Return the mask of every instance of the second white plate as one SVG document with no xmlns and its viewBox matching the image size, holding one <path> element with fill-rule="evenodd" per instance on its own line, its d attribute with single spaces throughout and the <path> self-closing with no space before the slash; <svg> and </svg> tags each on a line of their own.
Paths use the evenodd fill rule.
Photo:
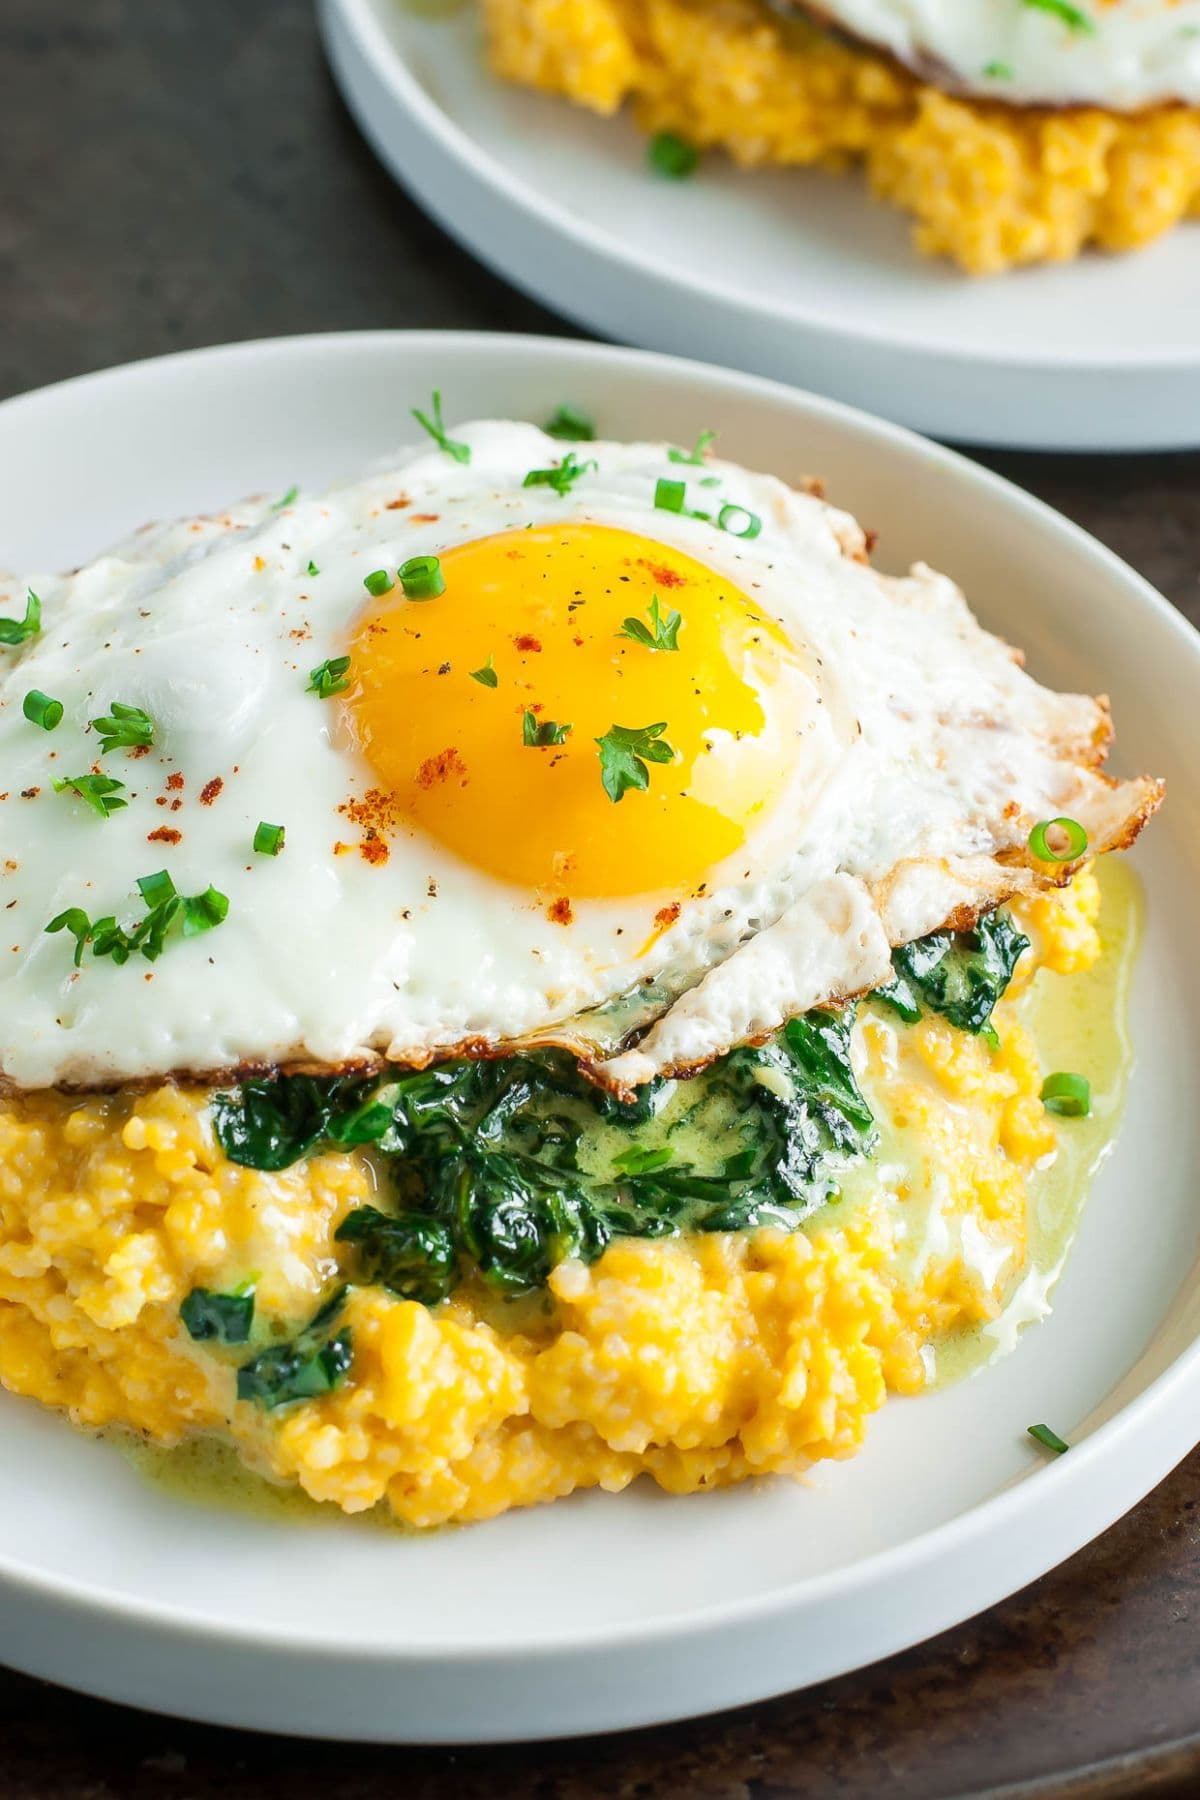
<svg viewBox="0 0 1200 1800">
<path fill-rule="evenodd" d="M 423 17 L 399 0 L 318 0 L 330 59 L 347 101 L 376 152 L 426 209 L 481 259 L 523 290 L 601 334 L 796 382 L 939 436 L 971 443 L 1085 450 L 1160 449 L 1200 444 L 1200 225 L 1186 225 L 1140 256 L 1100 257 L 979 281 L 916 254 L 905 218 L 871 201 L 862 179 L 807 171 L 741 171 L 714 155 L 694 181 L 669 184 L 647 173 L 644 141 L 628 120 L 597 120 L 564 103 L 499 84 L 485 70 L 473 5 L 441 20 Z"/>
</svg>

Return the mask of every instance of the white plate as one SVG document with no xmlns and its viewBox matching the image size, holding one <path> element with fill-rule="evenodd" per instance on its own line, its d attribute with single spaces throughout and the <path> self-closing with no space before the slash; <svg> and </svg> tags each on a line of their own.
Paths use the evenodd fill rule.
<svg viewBox="0 0 1200 1800">
<path fill-rule="evenodd" d="M 943 1629 L 1026 1583 L 1105 1527 L 1163 1476 L 1200 1434 L 1200 1296 L 1194 1178 L 1200 1129 L 1200 961 L 1192 952 L 1200 856 L 1200 640 L 1163 599 L 1073 526 L 983 470 L 889 426 L 765 382 L 646 354 L 522 337 L 370 334 L 284 340 L 177 356 L 71 382 L 0 406 L 0 542 L 16 565 L 72 565 L 151 516 L 217 506 L 242 492 L 324 482 L 389 452 L 407 431 L 407 409 L 440 383 L 448 415 L 545 415 L 561 400 L 592 408 L 606 433 L 691 440 L 711 424 L 726 454 L 789 477 L 820 470 L 833 496 L 882 532 L 882 560 L 896 570 L 922 554 L 963 582 L 985 621 L 1026 646 L 1040 678 L 1113 694 L 1123 767 L 1166 774 L 1173 790 L 1138 859 L 1149 890 L 1149 931 L 1136 991 L 1137 1076 L 1120 1145 L 1096 1186 L 1055 1313 L 1008 1358 L 956 1389 L 883 1409 L 858 1460 L 818 1467 L 806 1487 L 782 1479 L 686 1499 L 640 1486 L 617 1498 L 594 1493 L 482 1525 L 417 1538 L 332 1522 L 283 1525 L 187 1504 L 145 1485 L 117 1454 L 28 1403 L 0 1398 L 0 1580 L 5 1662 L 109 1697 L 223 1723 L 367 1739 L 459 1741 L 577 1733 L 648 1723 L 749 1701 L 844 1671 Z M 1076 1446 L 1048 1465 L 1023 1428 L 1047 1418 Z"/>
<path fill-rule="evenodd" d="M 473 6 L 440 21 L 421 17 L 401 0 L 320 0 L 320 14 L 334 73 L 367 139 L 415 198 L 474 253 L 520 288 L 600 334 L 653 348 L 715 360 L 815 389 L 940 436 L 978 443 L 1100 450 L 1169 448 L 1200 444 L 1200 224 L 1185 225 L 1143 254 L 1122 258 L 1090 255 L 1075 263 L 978 281 L 915 253 L 905 217 L 872 201 L 862 179 L 808 171 L 741 171 L 714 155 L 690 183 L 666 183 L 646 171 L 644 140 L 628 120 L 599 120 L 565 103 L 493 82 L 483 66 Z"/>
</svg>

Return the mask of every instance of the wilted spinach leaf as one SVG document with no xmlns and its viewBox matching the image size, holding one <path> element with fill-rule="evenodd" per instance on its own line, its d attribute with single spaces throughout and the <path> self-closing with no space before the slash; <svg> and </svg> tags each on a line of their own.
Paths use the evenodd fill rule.
<svg viewBox="0 0 1200 1800">
<path fill-rule="evenodd" d="M 321 1307 L 308 1324 L 293 1340 L 264 1350 L 237 1370 L 237 1397 L 273 1409 L 293 1401 L 321 1396 L 338 1388 L 344 1380 L 352 1361 L 352 1335 L 349 1327 L 331 1335 L 326 1330 L 340 1311 L 347 1291 L 342 1287 Z"/>
<path fill-rule="evenodd" d="M 278 1171 L 290 1166 L 326 1136 L 351 1097 L 362 1097 L 363 1083 L 349 1078 L 320 1079 L 304 1076 L 287 1076 L 246 1082 L 234 1091 L 217 1094 L 214 1104 L 216 1135 L 226 1156 L 235 1163 L 264 1171 Z"/>
<path fill-rule="evenodd" d="M 917 1021 L 926 1010 L 943 1014 L 952 1024 L 975 1035 L 989 1033 L 992 1011 L 1010 983 L 1018 959 L 1030 942 L 1019 932 L 1005 911 L 982 915 L 973 931 L 936 933 L 899 948 L 893 954 L 894 982 L 877 990 L 875 997 L 888 1003 L 908 1024 Z"/>
<path fill-rule="evenodd" d="M 215 1339 L 226 1344 L 240 1344 L 248 1341 L 254 1317 L 255 1301 L 253 1291 L 241 1294 L 227 1294 L 200 1287 L 191 1290 L 180 1305 L 180 1317 L 193 1340 L 202 1341 Z"/>
<path fill-rule="evenodd" d="M 381 1284 L 402 1298 L 433 1305 L 447 1297 L 458 1280 L 454 1240 L 445 1225 L 421 1212 L 386 1213 L 366 1204 L 351 1211 L 338 1228 L 334 1239 L 355 1246 L 358 1270 L 364 1282 Z"/>
</svg>

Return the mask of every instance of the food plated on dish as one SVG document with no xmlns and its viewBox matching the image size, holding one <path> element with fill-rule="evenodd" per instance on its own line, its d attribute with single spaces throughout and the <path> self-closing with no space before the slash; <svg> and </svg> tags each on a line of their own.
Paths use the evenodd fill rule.
<svg viewBox="0 0 1200 1800">
<path fill-rule="evenodd" d="M 429 441 L 367 477 L 316 495 L 294 490 L 139 534 L 71 576 L 14 584 L 0 610 L 0 746 L 6 770 L 0 896 L 11 939 L 0 977 L 0 1380 L 95 1427 L 231 1443 L 250 1468 L 354 1512 L 380 1504 L 413 1526 L 471 1519 L 643 1474 L 684 1492 L 851 1454 L 888 1390 L 909 1394 L 1002 1348 L 1045 1307 L 1093 1167 L 1116 1130 L 1128 1059 L 1123 1008 L 1138 902 L 1106 854 L 1129 845 L 1162 796 L 1159 781 L 1105 777 L 1107 705 L 1041 688 L 973 619 L 955 585 L 922 565 L 900 580 L 876 572 L 861 528 L 821 498 L 688 445 L 594 442 L 585 417 L 447 427 L 437 398 L 417 414 Z"/>
<path fill-rule="evenodd" d="M 573 0 L 482 0 L 490 60 L 495 73 L 607 114 L 629 101 L 646 131 L 669 136 L 656 147 L 665 172 L 683 173 L 699 150 L 722 149 L 743 164 L 817 164 L 836 169 L 863 167 L 875 193 L 913 215 L 916 247 L 983 275 L 1025 264 L 1072 258 L 1088 245 L 1124 252 L 1148 243 L 1200 210 L 1200 9 L 1195 0 L 1080 0 L 963 0 L 883 5 L 874 0 Z"/>
</svg>

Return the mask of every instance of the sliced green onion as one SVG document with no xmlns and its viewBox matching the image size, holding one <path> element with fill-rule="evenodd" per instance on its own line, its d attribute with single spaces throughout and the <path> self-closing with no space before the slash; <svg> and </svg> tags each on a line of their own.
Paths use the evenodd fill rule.
<svg viewBox="0 0 1200 1800">
<path fill-rule="evenodd" d="M 660 478 L 655 485 L 654 504 L 656 509 L 677 513 L 683 512 L 686 499 L 686 482 L 665 478 Z"/>
<path fill-rule="evenodd" d="M 395 580 L 385 569 L 379 569 L 368 574 L 363 580 L 363 585 L 372 596 L 377 598 L 382 597 L 391 591 L 395 585 Z"/>
<path fill-rule="evenodd" d="M 1085 853 L 1088 845 L 1088 834 L 1078 822 L 1067 817 L 1060 817 L 1035 825 L 1028 838 L 1029 847 L 1036 858 L 1042 861 L 1062 863 L 1075 861 Z M 1053 847 L 1050 836 L 1053 832 L 1059 847 Z"/>
<path fill-rule="evenodd" d="M 265 822 L 259 822 L 255 832 L 253 842 L 253 850 L 260 855 L 277 856 L 285 845 L 285 827 Z"/>
<path fill-rule="evenodd" d="M 1061 1071 L 1048 1075 L 1044 1080 L 1041 1091 L 1041 1099 L 1047 1110 L 1058 1115 L 1068 1117 L 1087 1117 L 1091 1111 L 1091 1093 L 1090 1084 L 1086 1077 L 1073 1072 Z"/>
<path fill-rule="evenodd" d="M 684 179 L 694 172 L 700 160 L 699 153 L 695 146 L 675 133 L 663 131 L 654 135 L 649 141 L 647 154 L 650 165 L 660 174 L 672 180 Z"/>
<path fill-rule="evenodd" d="M 319 568 L 311 558 L 307 566 L 307 574 L 310 576 L 317 576 L 321 573 Z"/>
<path fill-rule="evenodd" d="M 272 504 L 271 510 L 279 511 L 293 504 L 297 498 L 300 491 L 298 485 L 293 485 L 288 491 Z"/>
<path fill-rule="evenodd" d="M 310 680 L 306 691 L 316 693 L 319 698 L 325 699 L 345 690 L 350 685 L 346 677 L 350 668 L 351 658 L 347 655 L 326 661 L 310 672 Z"/>
<path fill-rule="evenodd" d="M 64 707 L 62 702 L 51 698 L 39 690 L 31 690 L 24 698 L 22 709 L 25 719 L 47 731 L 53 731 L 61 721 L 64 715 Z"/>
<path fill-rule="evenodd" d="M 439 558 L 433 555 L 413 557 L 405 562 L 398 571 L 401 586 L 406 597 L 413 600 L 425 600 L 437 597 L 445 591 L 445 582 Z"/>
<path fill-rule="evenodd" d="M 480 684 L 493 689 L 498 686 L 498 678 L 494 666 L 493 655 L 489 653 L 487 660 L 480 668 L 469 672 L 471 678 Z"/>
<path fill-rule="evenodd" d="M 1028 1435 L 1044 1447 L 1060 1455 L 1066 1452 L 1071 1446 L 1047 1425 L 1043 1423 L 1027 1426 Z"/>
<path fill-rule="evenodd" d="M 760 516 L 746 508 L 735 504 L 727 504 L 721 508 L 717 518 L 719 528 L 731 535 L 744 539 L 755 539 L 762 531 L 762 521 Z"/>
<path fill-rule="evenodd" d="M 982 72 L 985 78 L 1001 80 L 1011 80 L 1014 76 L 1014 71 L 1011 65 L 1002 61 L 992 61 L 985 65 Z"/>
<path fill-rule="evenodd" d="M 570 405 L 560 405 L 542 427 L 545 434 L 563 441 L 574 442 L 593 441 L 595 437 L 595 424 L 589 415 Z"/>
</svg>

